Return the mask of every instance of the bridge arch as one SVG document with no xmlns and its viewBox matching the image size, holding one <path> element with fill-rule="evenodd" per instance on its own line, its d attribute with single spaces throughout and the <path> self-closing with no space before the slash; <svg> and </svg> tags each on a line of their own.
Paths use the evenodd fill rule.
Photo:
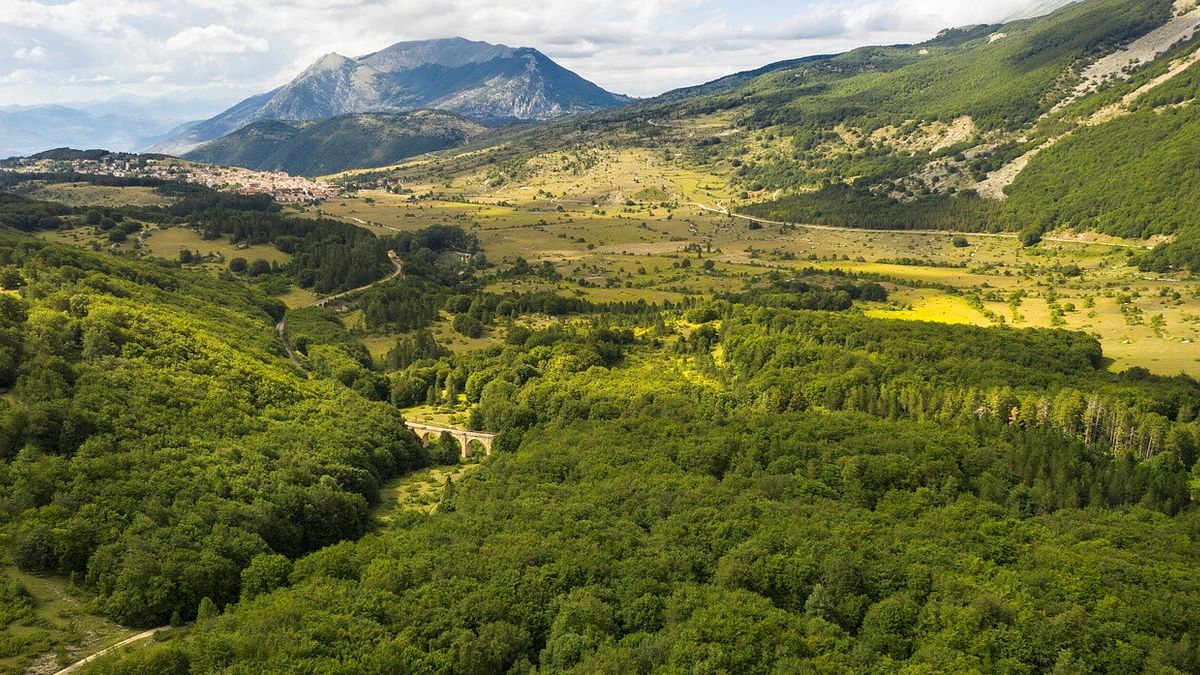
<svg viewBox="0 0 1200 675">
<path fill-rule="evenodd" d="M 466 438 L 466 442 L 463 445 L 463 455 L 465 459 L 476 455 L 480 453 L 490 454 L 490 446 L 484 443 L 484 441 L 477 437 L 472 436 Z"/>
</svg>

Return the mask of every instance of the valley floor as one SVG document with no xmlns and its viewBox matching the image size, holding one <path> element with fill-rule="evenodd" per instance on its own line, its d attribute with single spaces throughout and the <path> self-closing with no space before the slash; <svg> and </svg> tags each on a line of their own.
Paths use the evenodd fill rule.
<svg viewBox="0 0 1200 675">
<path fill-rule="evenodd" d="M 1049 233 L 1038 247 L 1024 249 L 1013 235 L 867 230 L 754 222 L 723 213 L 733 196 L 721 178 L 638 149 L 599 150 L 584 168 L 548 156 L 526 163 L 534 168 L 520 179 L 493 186 L 486 173 L 469 173 L 445 182 L 409 182 L 403 195 L 370 189 L 323 204 L 318 211 L 384 234 L 442 223 L 462 226 L 478 236 L 488 259 L 497 263 L 523 257 L 533 264 L 550 263 L 561 278 L 550 282 L 498 282 L 491 290 L 552 289 L 598 301 L 677 301 L 688 295 L 738 290 L 772 275 L 809 268 L 869 275 L 883 281 L 892 292 L 890 300 L 867 310 L 872 316 L 955 323 L 1063 328 L 1088 332 L 1099 339 L 1115 370 L 1139 366 L 1155 373 L 1200 375 L 1200 283 L 1185 275 L 1148 275 L 1127 264 L 1127 257 L 1157 243 L 1075 232 Z M 368 345 L 390 345 L 391 336 L 366 337 Z M 482 346 L 485 342 L 458 345 L 462 348 Z"/>
</svg>

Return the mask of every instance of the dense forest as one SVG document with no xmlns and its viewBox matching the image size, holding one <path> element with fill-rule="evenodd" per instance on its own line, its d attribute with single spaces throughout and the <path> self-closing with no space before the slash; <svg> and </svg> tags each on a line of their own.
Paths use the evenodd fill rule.
<svg viewBox="0 0 1200 675">
<path fill-rule="evenodd" d="M 382 480 L 428 461 L 394 407 L 369 402 L 328 382 L 307 380 L 286 361 L 274 332 L 278 302 L 242 287 L 198 274 L 3 235 L 0 242 L 1 263 L 18 274 L 5 277 L 21 295 L 0 294 L 3 345 L 0 349 L 0 382 L 7 393 L 0 402 L 0 515 L 8 553 L 22 570 L 66 576 L 100 594 L 99 610 L 129 625 L 161 625 L 174 615 L 192 617 L 204 596 L 225 604 L 238 596 L 238 573 L 257 553 L 274 552 L 294 556 L 366 531 L 368 509 Z"/>
<path fill-rule="evenodd" d="M 679 303 L 596 303 L 548 292 L 488 293 L 480 279 L 544 275 L 528 263 L 491 264 L 462 229 L 436 226 L 340 249 L 366 260 L 393 250 L 405 274 L 355 295 L 366 321 L 406 333 L 381 361 L 373 358 L 330 308 L 288 311 L 285 337 L 298 353 L 290 363 L 273 328 L 284 308 L 252 285 L 184 269 L 172 261 L 135 261 L 4 234 L 0 345 L 0 535 L 9 560 L 23 571 L 62 576 L 96 596 L 95 611 L 136 627 L 195 621 L 168 640 L 90 665 L 95 673 L 313 672 L 790 672 L 809 669 L 888 672 L 903 668 L 1005 672 L 1200 672 L 1189 607 L 1198 599 L 1195 496 L 1200 386 L 1191 378 L 1108 372 L 1095 338 L 1065 331 L 992 329 L 867 319 L 855 303 L 888 298 L 878 281 L 811 270 L 708 299 L 690 297 Z M 457 456 L 422 444 L 404 428 L 400 409 L 421 404 L 467 406 L 470 427 L 496 433 L 493 456 L 460 481 L 447 483 L 434 515 L 399 514 L 384 528 L 369 514 L 386 480 Z M 293 247 L 340 231 L 319 220 L 294 221 L 260 205 L 231 210 L 196 204 L 196 222 L 244 240 Z M 453 355 L 427 329 L 443 310 L 460 333 L 506 326 L 504 344 Z M 4 621 L 24 622 L 19 584 L 6 581 Z M 536 315 L 550 321 L 535 329 L 516 322 Z"/>
<path fill-rule="evenodd" d="M 98 594 L 100 611 L 136 626 L 196 619 L 174 639 L 100 662 L 88 672 L 261 672 L 274 671 L 587 672 L 971 669 L 1013 672 L 1198 671 L 1189 600 L 1196 598 L 1193 494 L 1200 388 L 1192 379 L 1106 372 L 1094 338 L 1062 331 L 989 329 L 871 320 L 847 311 L 857 298 L 887 296 L 879 283 L 846 279 L 825 287 L 806 277 L 680 306 L 563 304 L 574 315 L 537 330 L 512 330 L 503 346 L 453 356 L 425 332 L 397 343 L 383 373 L 328 309 L 290 312 L 288 330 L 311 380 L 286 360 L 271 327 L 279 306 L 252 289 L 166 266 L 47 245 L 10 235 L 3 248 L 20 296 L 5 295 L 4 519 L 6 549 L 21 569 L 63 575 Z M 457 401 L 471 403 L 470 425 L 498 433 L 494 457 L 464 480 L 447 485 L 437 514 L 402 516 L 380 531 L 366 514 L 384 480 L 436 460 L 404 429 L 396 406 Z M 545 310 L 546 301 L 472 291 L 472 240 L 458 229 L 434 228 L 387 241 L 448 309 L 490 324 Z"/>
<path fill-rule="evenodd" d="M 437 513 L 398 518 L 388 529 L 295 560 L 259 555 L 243 574 L 241 601 L 223 610 L 207 609 L 187 636 L 94 665 L 90 672 L 701 672 L 894 671 L 902 669 L 997 672 L 1197 672 L 1200 666 L 1192 637 L 1197 522 L 1187 482 L 1198 435 L 1191 413 L 1176 409 L 1199 392 L 1195 381 L 1101 374 L 1094 341 L 1062 332 L 928 327 L 911 336 L 906 325 L 831 313 L 717 305 L 724 317 L 677 334 L 623 315 L 532 331 L 502 348 L 419 360 L 390 377 L 393 388 L 430 375 L 417 389 L 476 402 L 473 424 L 501 432 L 493 458 L 464 480 L 447 486 Z M 836 383 L 863 370 L 835 356 L 843 349 L 877 352 L 883 370 L 915 380 L 984 387 L 1004 382 L 1043 393 L 1067 384 L 1169 412 L 1173 444 L 1146 457 L 1029 417 L 943 416 L 882 408 L 846 413 L 817 403 L 796 412 L 778 404 L 772 388 L 804 372 L 816 382 Z M 748 343 L 798 331 L 810 336 L 787 341 L 817 350 L 808 355 Z"/>
</svg>

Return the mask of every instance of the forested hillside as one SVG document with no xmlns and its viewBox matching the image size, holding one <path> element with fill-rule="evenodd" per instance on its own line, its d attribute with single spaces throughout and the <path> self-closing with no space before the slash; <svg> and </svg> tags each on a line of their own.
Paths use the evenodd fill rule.
<svg viewBox="0 0 1200 675">
<path fill-rule="evenodd" d="M 902 65 L 883 75 L 862 75 L 821 88 L 788 104 L 748 114 L 746 123 L 774 125 L 793 135 L 795 157 L 745 163 L 739 172 L 746 187 L 773 189 L 822 177 L 827 181 L 812 192 L 745 206 L 746 213 L 792 222 L 815 222 L 855 227 L 924 228 L 973 231 L 1078 229 L 1136 238 L 1179 234 L 1176 244 L 1166 245 L 1140 261 L 1145 270 L 1200 269 L 1195 253 L 1196 232 L 1185 215 L 1196 208 L 1189 200 L 1196 180 L 1183 151 L 1197 135 L 1195 64 L 1195 39 L 1184 40 L 1125 78 L 1116 78 L 1080 99 L 1074 92 L 1080 64 L 1167 21 L 1171 2 L 1121 3 L 1090 2 L 1068 7 L 1046 18 L 989 28 L 949 50 L 947 59 Z M 978 198 L 975 183 L 1029 151 L 1028 165 L 1013 165 L 1015 177 L 999 200 Z M 933 148 L 920 147 L 920 134 L 940 133 L 937 124 L 970 118 L 970 134 L 933 139 Z M 918 144 L 912 153 L 880 131 L 890 124 Z M 790 98 L 799 94 L 764 77 L 751 84 Z M 855 130 L 858 147 L 833 132 L 839 123 Z M 937 56 L 937 45 L 921 50 Z"/>
<path fill-rule="evenodd" d="M 397 163 L 411 156 L 454 147 L 483 131 L 483 127 L 457 115 L 440 111 L 418 111 L 411 114 L 367 113 L 344 115 L 324 120 L 294 122 L 267 120 L 254 123 L 223 137 L 206 143 L 187 153 L 184 157 L 194 161 L 289 173 L 295 175 L 325 175 L 352 169 L 372 168 Z"/>
<path fill-rule="evenodd" d="M 906 667 L 955 671 L 1195 672 L 1200 666 L 1189 632 L 1197 552 L 1186 470 L 1196 459 L 1195 382 L 1106 376 L 1094 368 L 1095 345 L 1084 338 L 1041 331 L 949 330 L 933 326 L 914 336 L 905 325 L 786 310 L 740 310 L 675 337 L 630 316 L 587 332 L 559 324 L 501 349 L 414 363 L 392 378 L 393 392 L 412 378 L 425 378 L 438 398 L 460 391 L 476 405 L 472 422 L 499 432 L 497 455 L 467 479 L 446 486 L 437 513 L 397 519 L 389 529 L 244 578 L 255 588 L 220 616 L 202 616 L 187 638 L 98 664 L 88 672 L 426 671 L 431 672 L 789 672 L 813 669 L 889 672 Z M 1047 417 L 1019 414 L 1015 396 L 1007 413 L 917 411 L 918 393 L 899 393 L 904 403 L 851 414 L 829 394 L 851 379 L 866 392 L 900 391 L 900 379 L 982 388 L 1004 381 L 1043 399 L 1067 382 L 1089 395 L 1123 390 L 1137 407 L 1161 411 L 1170 440 L 1145 460 L 1098 437 L 1088 444 Z M 875 385 L 851 356 L 858 348 L 875 354 L 893 384 Z M 807 398 L 780 399 L 774 387 L 803 373 Z M 750 363 L 750 353 L 772 354 L 765 341 L 786 335 L 790 350 Z M 1020 357 L 992 381 L 984 373 Z M 814 332 L 806 339 L 790 333 L 804 325 Z"/>
<path fill-rule="evenodd" d="M 2 405 L 0 409 L 0 483 L 4 485 L 1 511 L 9 555 L 22 570 L 66 576 L 100 594 L 98 610 L 126 624 L 147 626 L 166 622 L 174 614 L 191 617 L 204 596 L 225 603 L 238 597 L 238 573 L 257 554 L 270 551 L 296 555 L 365 531 L 379 482 L 425 463 L 424 453 L 393 407 L 370 403 L 329 383 L 309 381 L 284 359 L 273 325 L 282 308 L 274 301 L 233 284 L 151 265 L 36 243 L 7 233 L 0 243 L 9 291 L 3 296 Z"/>
</svg>

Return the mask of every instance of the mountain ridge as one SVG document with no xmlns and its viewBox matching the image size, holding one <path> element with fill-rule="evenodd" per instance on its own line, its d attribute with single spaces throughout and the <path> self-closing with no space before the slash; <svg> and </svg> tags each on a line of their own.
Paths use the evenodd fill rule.
<svg viewBox="0 0 1200 675">
<path fill-rule="evenodd" d="M 477 42 L 458 37 L 396 43 L 382 50 L 353 58 L 334 53 L 325 54 L 284 86 L 250 97 L 150 149 L 179 155 L 261 119 L 294 121 L 329 118 L 351 113 L 380 112 L 399 113 L 422 109 L 437 109 L 459 114 L 481 124 L 497 125 L 512 121 L 543 120 L 573 113 L 621 106 L 633 99 L 606 91 L 554 62 L 536 49 Z"/>
</svg>

